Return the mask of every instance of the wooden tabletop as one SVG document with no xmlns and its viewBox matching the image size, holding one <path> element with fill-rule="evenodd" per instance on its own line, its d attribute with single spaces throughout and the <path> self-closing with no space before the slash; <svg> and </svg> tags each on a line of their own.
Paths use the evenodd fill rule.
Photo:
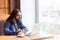
<svg viewBox="0 0 60 40">
<path fill-rule="evenodd" d="M 23 38 L 15 36 L 0 36 L 0 40 L 27 40 L 31 38 L 29 37 L 23 37 Z"/>
<path fill-rule="evenodd" d="M 42 33 L 37 33 L 33 35 L 30 37 L 32 40 L 42 40 L 50 38 L 53 38 L 54 36 L 50 34 Z"/>
<path fill-rule="evenodd" d="M 41 40 L 53 37 L 51 35 L 49 36 L 42 37 L 38 34 L 33 34 L 35 35 L 29 36 L 19 37 L 15 35 L 13 36 L 14 35 L 10 36 L 0 36 L 0 40 Z"/>
</svg>

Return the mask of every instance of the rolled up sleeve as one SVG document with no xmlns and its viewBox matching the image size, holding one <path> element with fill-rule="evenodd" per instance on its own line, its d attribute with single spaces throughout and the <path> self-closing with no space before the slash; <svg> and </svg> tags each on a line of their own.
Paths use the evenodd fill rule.
<svg viewBox="0 0 60 40">
<path fill-rule="evenodd" d="M 22 24 L 21 26 L 24 31 L 27 32 L 30 30 L 25 26 Z"/>
</svg>

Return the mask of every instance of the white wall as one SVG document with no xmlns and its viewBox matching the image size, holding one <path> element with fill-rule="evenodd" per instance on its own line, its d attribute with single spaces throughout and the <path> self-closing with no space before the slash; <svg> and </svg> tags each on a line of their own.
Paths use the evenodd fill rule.
<svg viewBox="0 0 60 40">
<path fill-rule="evenodd" d="M 46 32 L 53 33 L 54 34 L 55 33 L 59 33 L 60 35 L 60 30 L 59 32 L 60 28 L 60 0 L 39 0 L 39 22 L 41 25 L 40 26 L 44 28 L 42 30 Z"/>
<path fill-rule="evenodd" d="M 22 20 L 23 24 L 29 28 L 31 30 L 32 27 L 35 22 L 35 0 L 21 0 L 21 6 L 22 16 Z"/>
</svg>

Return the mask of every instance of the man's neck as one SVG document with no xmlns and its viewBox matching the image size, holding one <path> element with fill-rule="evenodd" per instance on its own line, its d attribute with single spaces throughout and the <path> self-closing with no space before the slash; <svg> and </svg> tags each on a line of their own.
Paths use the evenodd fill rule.
<svg viewBox="0 0 60 40">
<path fill-rule="evenodd" d="M 16 20 L 14 19 L 13 18 L 13 23 L 16 24 Z"/>
</svg>

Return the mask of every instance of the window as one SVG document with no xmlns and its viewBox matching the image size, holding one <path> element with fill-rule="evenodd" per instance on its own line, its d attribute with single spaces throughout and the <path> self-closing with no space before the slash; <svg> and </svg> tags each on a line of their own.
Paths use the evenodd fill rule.
<svg viewBox="0 0 60 40">
<path fill-rule="evenodd" d="M 59 28 L 60 24 L 60 1 L 58 0 L 39 0 L 38 4 L 39 2 L 39 24 L 40 22 L 41 26 L 39 26 L 43 28 L 43 31 L 50 33 L 56 34 L 57 32 L 59 35 L 60 31 L 59 33 L 60 27 Z M 52 32 L 52 30 L 53 30 L 53 31 Z"/>
<path fill-rule="evenodd" d="M 22 20 L 23 24 L 29 28 L 31 30 L 33 26 L 35 23 L 35 0 L 21 0 L 21 4 L 22 16 Z"/>
</svg>

